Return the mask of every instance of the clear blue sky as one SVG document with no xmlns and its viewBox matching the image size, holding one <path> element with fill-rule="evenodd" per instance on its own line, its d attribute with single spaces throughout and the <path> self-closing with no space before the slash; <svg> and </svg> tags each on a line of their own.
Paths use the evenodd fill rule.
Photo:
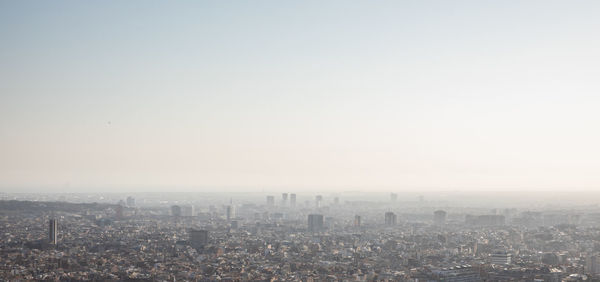
<svg viewBox="0 0 600 282">
<path fill-rule="evenodd" d="M 180 187 L 194 191 L 198 187 L 327 187 L 334 189 L 357 187 L 379 190 L 425 188 L 448 189 L 555 189 L 600 187 L 600 134 L 597 128 L 600 123 L 600 39 L 600 1 L 93 1 L 0 1 L 0 191 L 38 188 L 47 191 L 117 189 L 143 190 L 147 187 Z"/>
</svg>

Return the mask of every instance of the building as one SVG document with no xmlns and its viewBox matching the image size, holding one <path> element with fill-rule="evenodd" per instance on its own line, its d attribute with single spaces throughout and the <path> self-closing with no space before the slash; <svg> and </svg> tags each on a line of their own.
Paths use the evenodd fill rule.
<svg viewBox="0 0 600 282">
<path fill-rule="evenodd" d="M 385 215 L 385 225 L 390 226 L 396 225 L 397 221 L 397 216 L 392 212 L 386 212 Z"/>
<path fill-rule="evenodd" d="M 390 195 L 390 199 L 392 202 L 396 202 L 398 197 L 399 196 L 395 193 L 391 193 Z"/>
<path fill-rule="evenodd" d="M 320 208 L 322 203 L 323 198 L 322 195 L 317 195 L 315 198 L 315 204 L 316 208 Z"/>
<path fill-rule="evenodd" d="M 470 215 L 466 215 L 465 219 L 465 223 L 468 225 L 483 226 L 501 226 L 505 224 L 505 217 L 502 215 L 482 215 L 476 216 Z"/>
<path fill-rule="evenodd" d="M 129 195 L 126 199 L 126 203 L 128 207 L 135 207 L 136 203 L 135 202 L 135 198 L 134 198 L 130 196 Z"/>
<path fill-rule="evenodd" d="M 597 255 L 595 254 L 588 254 L 586 258 L 585 273 L 588 274 L 592 275 L 596 275 L 600 274 L 600 260 L 599 260 Z"/>
<path fill-rule="evenodd" d="M 50 219 L 49 222 L 48 239 L 50 244 L 57 244 L 58 236 L 57 220 L 55 219 Z"/>
<path fill-rule="evenodd" d="M 230 205 L 226 206 L 226 215 L 227 221 L 230 221 L 231 219 L 235 218 L 235 210 L 234 206 Z"/>
<path fill-rule="evenodd" d="M 290 194 L 290 205 L 291 207 L 295 207 L 296 205 L 296 194 Z"/>
<path fill-rule="evenodd" d="M 504 251 L 497 251 L 491 254 L 490 255 L 490 262 L 491 264 L 502 265 L 507 265 L 511 264 L 512 260 L 512 256 L 511 254 Z"/>
<path fill-rule="evenodd" d="M 339 205 L 339 197 L 335 197 L 334 199 L 334 203 L 335 205 Z"/>
<path fill-rule="evenodd" d="M 288 193 L 282 193 L 282 206 L 286 206 L 287 204 L 288 197 Z"/>
<path fill-rule="evenodd" d="M 438 210 L 434 212 L 434 225 L 441 226 L 443 226 L 444 225 L 446 221 L 446 217 L 447 213 L 445 211 L 441 210 Z"/>
<path fill-rule="evenodd" d="M 267 205 L 272 206 L 274 206 L 275 202 L 275 197 L 273 196 L 268 196 L 266 197 Z"/>
<path fill-rule="evenodd" d="M 309 214 L 308 217 L 308 231 L 315 232 L 317 232 L 323 230 L 324 226 L 323 215 L 321 214 Z"/>
<path fill-rule="evenodd" d="M 194 207 L 192 205 L 188 205 L 186 206 L 182 206 L 182 215 L 188 217 L 194 216 Z"/>
<path fill-rule="evenodd" d="M 173 205 L 172 207 L 171 205 L 171 215 L 176 217 L 180 217 L 182 214 L 182 209 L 181 207 L 177 205 Z"/>
<path fill-rule="evenodd" d="M 361 225 L 361 216 L 359 215 L 355 215 L 354 222 L 354 226 L 356 227 L 360 227 Z"/>
<path fill-rule="evenodd" d="M 208 231 L 206 230 L 202 230 L 190 229 L 189 234 L 189 242 L 192 247 L 197 248 L 202 247 L 208 244 Z"/>
</svg>

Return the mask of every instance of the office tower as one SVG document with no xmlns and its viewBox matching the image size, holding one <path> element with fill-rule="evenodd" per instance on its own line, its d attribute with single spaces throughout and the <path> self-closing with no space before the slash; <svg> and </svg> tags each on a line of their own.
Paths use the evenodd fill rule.
<svg viewBox="0 0 600 282">
<path fill-rule="evenodd" d="M 208 243 L 208 231 L 206 230 L 202 230 L 190 229 L 189 236 L 190 245 L 195 248 L 201 247 L 207 245 Z"/>
<path fill-rule="evenodd" d="M 235 218 L 235 210 L 234 206 L 228 205 L 226 208 L 226 216 L 228 221 L 234 218 Z"/>
<path fill-rule="evenodd" d="M 323 198 L 321 195 L 317 195 L 315 198 L 315 204 L 316 208 L 320 208 L 321 206 L 321 205 Z"/>
<path fill-rule="evenodd" d="M 135 207 L 135 198 L 134 198 L 130 196 L 129 195 L 126 199 L 126 203 L 128 207 Z"/>
<path fill-rule="evenodd" d="M 48 238 L 50 244 L 57 244 L 58 229 L 57 228 L 57 220 L 55 219 L 50 219 L 49 222 Z"/>
<path fill-rule="evenodd" d="M 335 205 L 339 205 L 339 197 L 335 197 L 334 199 L 334 203 Z"/>
<path fill-rule="evenodd" d="M 291 207 L 295 207 L 296 205 L 296 194 L 290 194 L 290 205 Z"/>
<path fill-rule="evenodd" d="M 282 206 L 286 206 L 287 205 L 288 193 L 282 193 Z"/>
<path fill-rule="evenodd" d="M 386 212 L 385 215 L 385 225 L 390 226 L 396 225 L 397 217 L 393 212 Z"/>
<path fill-rule="evenodd" d="M 267 205 L 272 206 L 274 206 L 275 200 L 274 196 L 268 196 L 266 197 L 267 201 Z"/>
<path fill-rule="evenodd" d="M 322 231 L 324 226 L 323 215 L 319 214 L 309 214 L 308 217 L 308 231 L 315 232 Z"/>
<path fill-rule="evenodd" d="M 490 255 L 490 262 L 491 264 L 502 265 L 507 265 L 511 264 L 511 254 L 503 251 L 497 251 L 491 254 Z"/>
<path fill-rule="evenodd" d="M 396 202 L 398 197 L 399 196 L 395 193 L 391 193 L 390 196 L 390 198 L 392 202 Z"/>
<path fill-rule="evenodd" d="M 124 214 L 124 210 L 123 205 L 119 204 L 115 209 L 115 217 L 118 219 L 122 219 Z"/>
<path fill-rule="evenodd" d="M 354 222 L 354 226 L 356 227 L 360 227 L 361 225 L 361 216 L 359 215 L 355 215 Z"/>
<path fill-rule="evenodd" d="M 191 205 L 181 206 L 182 210 L 182 216 L 184 216 L 189 217 L 194 216 L 194 207 Z"/>
<path fill-rule="evenodd" d="M 438 210 L 434 212 L 434 225 L 441 226 L 445 224 L 446 220 L 446 212 L 442 210 Z"/>
<path fill-rule="evenodd" d="M 173 205 L 172 207 L 171 205 L 171 215 L 176 217 L 180 217 L 182 215 L 182 211 L 181 207 L 177 205 Z"/>
<path fill-rule="evenodd" d="M 589 253 L 586 258 L 585 273 L 587 274 L 596 275 L 600 274 L 600 260 L 598 260 L 598 256 L 595 254 Z"/>
</svg>

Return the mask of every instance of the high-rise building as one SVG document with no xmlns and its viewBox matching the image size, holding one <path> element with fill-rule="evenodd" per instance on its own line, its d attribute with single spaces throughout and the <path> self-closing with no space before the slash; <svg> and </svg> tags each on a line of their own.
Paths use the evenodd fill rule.
<svg viewBox="0 0 600 282">
<path fill-rule="evenodd" d="M 490 262 L 491 264 L 502 265 L 507 265 L 511 264 L 511 260 L 512 256 L 511 254 L 503 251 L 497 251 L 491 254 L 490 255 Z"/>
<path fill-rule="evenodd" d="M 288 193 L 282 193 L 282 206 L 286 206 L 287 205 Z"/>
<path fill-rule="evenodd" d="M 266 197 L 267 205 L 272 206 L 274 206 L 275 202 L 275 197 L 273 196 L 268 196 Z"/>
<path fill-rule="evenodd" d="M 189 217 L 194 216 L 194 207 L 191 205 L 181 206 L 182 212 L 182 216 L 184 216 Z"/>
<path fill-rule="evenodd" d="M 292 193 L 291 195 L 290 193 L 290 205 L 291 207 L 295 207 L 296 205 L 296 194 Z"/>
<path fill-rule="evenodd" d="M 189 234 L 189 242 L 192 247 L 196 248 L 204 246 L 208 244 L 208 231 L 206 230 L 202 230 L 190 229 Z"/>
<path fill-rule="evenodd" d="M 171 215 L 176 217 L 180 217 L 182 215 L 182 211 L 181 207 L 177 205 L 173 205 L 172 207 L 171 205 Z"/>
<path fill-rule="evenodd" d="M 386 212 L 385 215 L 385 225 L 390 226 L 396 225 L 397 219 L 397 215 L 392 212 Z"/>
<path fill-rule="evenodd" d="M 589 253 L 586 258 L 585 273 L 587 274 L 596 275 L 600 274 L 600 260 L 599 260 L 597 255 L 592 253 Z"/>
<path fill-rule="evenodd" d="M 354 222 L 354 226 L 356 227 L 360 227 L 361 225 L 361 216 L 359 215 L 355 215 Z"/>
<path fill-rule="evenodd" d="M 322 214 L 309 214 L 308 217 L 308 231 L 315 232 L 317 232 L 323 230 L 324 225 L 323 216 Z"/>
<path fill-rule="evenodd" d="M 339 197 L 335 197 L 334 199 L 334 203 L 335 205 L 339 205 Z"/>
<path fill-rule="evenodd" d="M 395 193 L 391 193 L 390 196 L 390 198 L 392 202 L 396 202 L 398 197 L 399 196 Z"/>
<path fill-rule="evenodd" d="M 234 218 L 235 218 L 235 210 L 234 206 L 230 205 L 229 204 L 226 208 L 226 216 L 228 221 L 229 221 Z"/>
<path fill-rule="evenodd" d="M 434 212 L 434 224 L 438 226 L 440 226 L 444 225 L 446 221 L 446 217 L 447 213 L 444 211 L 442 210 L 438 210 Z"/>
<path fill-rule="evenodd" d="M 135 198 L 134 198 L 130 196 L 129 195 L 126 199 L 126 203 L 128 207 L 135 207 Z"/>
<path fill-rule="evenodd" d="M 50 244 L 57 244 L 58 234 L 57 220 L 55 219 L 50 219 L 49 222 L 48 238 Z"/>
<path fill-rule="evenodd" d="M 315 204 L 316 208 L 320 208 L 321 206 L 321 204 L 323 199 L 322 195 L 317 195 L 315 198 Z"/>
</svg>

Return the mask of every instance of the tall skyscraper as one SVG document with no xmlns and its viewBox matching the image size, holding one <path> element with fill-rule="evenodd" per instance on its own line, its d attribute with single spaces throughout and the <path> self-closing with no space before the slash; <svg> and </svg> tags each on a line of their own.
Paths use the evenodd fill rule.
<svg viewBox="0 0 600 282">
<path fill-rule="evenodd" d="M 272 206 L 274 206 L 275 202 L 275 197 L 273 196 L 268 196 L 266 197 L 267 205 Z"/>
<path fill-rule="evenodd" d="M 208 243 L 208 231 L 206 230 L 202 230 L 190 229 L 189 233 L 189 237 L 190 245 L 195 248 L 201 247 L 207 245 Z"/>
<path fill-rule="evenodd" d="M 317 195 L 315 198 L 315 204 L 316 208 L 320 208 L 322 203 L 323 198 L 322 195 Z"/>
<path fill-rule="evenodd" d="M 226 216 L 228 221 L 229 221 L 233 218 L 235 218 L 235 209 L 232 205 L 228 205 L 226 208 Z"/>
<path fill-rule="evenodd" d="M 296 205 L 296 194 L 292 193 L 291 195 L 290 193 L 290 205 L 291 207 L 295 207 Z"/>
<path fill-rule="evenodd" d="M 282 193 L 282 206 L 286 206 L 287 205 L 288 193 Z"/>
<path fill-rule="evenodd" d="M 355 215 L 354 222 L 354 226 L 356 227 L 360 227 L 361 225 L 361 216 L 359 215 Z"/>
<path fill-rule="evenodd" d="M 438 210 L 434 212 L 434 224 L 438 226 L 442 226 L 445 224 L 446 218 L 446 212 L 442 210 Z"/>
<path fill-rule="evenodd" d="M 390 226 L 396 225 L 397 217 L 393 212 L 386 212 L 385 215 L 385 225 Z"/>
<path fill-rule="evenodd" d="M 126 203 L 128 207 L 135 207 L 136 203 L 134 198 L 130 196 L 129 195 L 126 199 Z"/>
<path fill-rule="evenodd" d="M 171 215 L 176 217 L 180 217 L 182 214 L 182 209 L 181 207 L 177 205 L 173 205 L 172 207 L 171 205 Z"/>
<path fill-rule="evenodd" d="M 57 244 L 58 229 L 57 224 L 57 220 L 55 219 L 50 219 L 49 222 L 48 238 L 50 244 Z"/>
<path fill-rule="evenodd" d="M 323 216 L 322 214 L 309 214 L 308 217 L 308 231 L 315 232 L 317 232 L 323 230 L 324 225 Z"/>
</svg>

